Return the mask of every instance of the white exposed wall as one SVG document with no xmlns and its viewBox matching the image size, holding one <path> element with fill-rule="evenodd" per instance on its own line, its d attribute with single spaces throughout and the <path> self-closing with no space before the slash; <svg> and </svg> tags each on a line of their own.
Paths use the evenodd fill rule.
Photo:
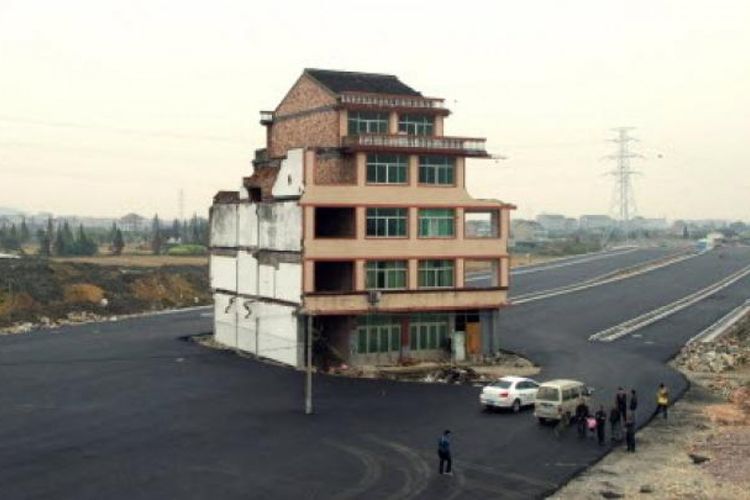
<svg viewBox="0 0 750 500">
<path fill-rule="evenodd" d="M 256 301 L 239 297 L 235 301 L 231 295 L 214 293 L 215 340 L 219 343 L 293 366 L 297 366 L 299 345 L 298 324 L 295 307 Z"/>
<path fill-rule="evenodd" d="M 237 246 L 237 204 L 216 204 L 212 206 L 211 221 L 211 245 L 215 247 L 233 247 Z"/>
<path fill-rule="evenodd" d="M 239 293 L 250 295 L 258 295 L 257 284 L 257 268 L 258 264 L 256 258 L 249 252 L 242 250 L 238 252 L 238 253 Z"/>
<path fill-rule="evenodd" d="M 261 205 L 259 207 L 260 227 L 259 242 L 260 248 L 283 251 L 301 251 L 302 229 L 303 220 L 302 209 L 295 200 Z"/>
<path fill-rule="evenodd" d="M 291 302 L 301 303 L 302 285 L 302 265 L 293 263 L 280 263 L 277 271 L 276 269 L 276 291 L 275 298 Z"/>
<path fill-rule="evenodd" d="M 248 247 L 254 247 L 258 245 L 258 229 L 257 204 L 243 203 L 240 204 L 238 209 L 239 223 L 239 246 Z"/>
<path fill-rule="evenodd" d="M 303 192 L 303 179 L 304 153 L 304 149 L 295 149 L 287 151 L 287 158 L 282 160 L 279 173 L 271 191 L 273 197 L 279 197 L 300 196 Z"/>
<path fill-rule="evenodd" d="M 236 291 L 236 262 L 235 258 L 231 256 L 215 255 L 210 255 L 210 285 L 212 289 L 219 289 L 231 291 Z"/>
</svg>

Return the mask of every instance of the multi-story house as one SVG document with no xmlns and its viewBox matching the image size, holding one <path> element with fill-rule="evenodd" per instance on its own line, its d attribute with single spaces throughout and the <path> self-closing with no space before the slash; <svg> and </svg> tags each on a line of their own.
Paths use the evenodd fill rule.
<svg viewBox="0 0 750 500">
<path fill-rule="evenodd" d="M 444 136 L 444 119 L 450 114 L 442 99 L 426 97 L 391 75 L 306 69 L 273 112 L 261 112 L 261 122 L 267 130 L 267 148 L 256 151 L 253 174 L 245 179 L 239 192 L 220 192 L 215 198 L 212 213 L 211 281 L 215 299 L 215 337 L 219 342 L 293 365 L 301 365 L 307 318 L 311 316 L 317 356 L 358 364 L 391 363 L 412 359 L 444 358 L 453 349 L 459 358 L 495 351 L 499 346 L 498 313 L 508 302 L 509 266 L 507 246 L 511 205 L 495 200 L 473 199 L 466 190 L 466 158 L 489 158 L 484 139 Z"/>
</svg>

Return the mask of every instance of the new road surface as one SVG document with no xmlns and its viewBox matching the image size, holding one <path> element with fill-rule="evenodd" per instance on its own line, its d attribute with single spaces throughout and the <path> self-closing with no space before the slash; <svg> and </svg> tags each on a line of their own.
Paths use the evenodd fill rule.
<svg viewBox="0 0 750 500">
<path fill-rule="evenodd" d="M 524 498 L 545 496 L 608 451 L 589 440 L 580 442 L 572 429 L 556 439 L 550 427 L 539 425 L 528 411 L 517 414 L 480 412 L 477 388 L 315 376 L 315 415 L 303 415 L 303 378 L 302 373 L 180 340 L 181 336 L 211 331 L 210 310 L 197 310 L 0 338 L 0 498 L 96 499 L 187 498 Z M 664 381 L 676 396 L 686 389 L 684 378 L 663 364 L 688 339 L 750 296 L 750 276 L 745 276 L 694 305 L 611 342 L 588 341 L 592 334 L 677 300 L 750 266 L 750 248 L 727 248 L 714 251 L 623 280 L 504 309 L 501 322 L 507 347 L 522 352 L 544 367 L 540 379 L 562 376 L 581 379 L 595 387 L 597 399 L 610 404 L 616 386 L 634 387 L 640 392 L 639 424 L 645 423 L 654 408 L 653 394 L 658 383 Z M 446 427 L 452 430 L 455 476 L 437 475 L 436 439 Z M 585 275 L 585 263 L 576 266 Z"/>
</svg>

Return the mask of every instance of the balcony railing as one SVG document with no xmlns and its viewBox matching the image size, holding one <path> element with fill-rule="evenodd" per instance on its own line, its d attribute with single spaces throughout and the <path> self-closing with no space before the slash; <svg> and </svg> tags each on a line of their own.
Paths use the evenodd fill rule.
<svg viewBox="0 0 750 500">
<path fill-rule="evenodd" d="M 484 157 L 489 156 L 486 150 L 485 139 L 475 138 L 441 137 L 405 135 L 387 135 L 367 134 L 365 135 L 347 136 L 343 138 L 343 146 L 355 150 L 369 150 L 386 149 L 430 151 L 456 153 L 468 156 L 479 156 Z"/>
<path fill-rule="evenodd" d="M 431 109 L 445 110 L 444 99 L 418 97 L 398 96 L 394 96 L 378 94 L 342 94 L 339 101 L 343 104 L 351 104 L 378 107 L 408 108 Z"/>
</svg>

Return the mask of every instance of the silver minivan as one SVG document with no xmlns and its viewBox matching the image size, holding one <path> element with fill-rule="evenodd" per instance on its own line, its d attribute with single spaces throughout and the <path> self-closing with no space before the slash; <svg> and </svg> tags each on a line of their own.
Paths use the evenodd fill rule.
<svg viewBox="0 0 750 500">
<path fill-rule="evenodd" d="M 575 409 L 582 397 L 586 402 L 593 391 L 582 382 L 574 380 L 562 379 L 556 379 L 541 384 L 537 392 L 535 400 L 534 415 L 540 423 L 544 423 L 549 420 L 563 420 L 567 423 L 575 412 Z"/>
</svg>

